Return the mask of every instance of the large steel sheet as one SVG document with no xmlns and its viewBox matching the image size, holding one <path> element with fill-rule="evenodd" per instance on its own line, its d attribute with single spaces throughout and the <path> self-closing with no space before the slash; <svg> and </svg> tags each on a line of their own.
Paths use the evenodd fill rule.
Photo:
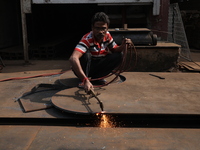
<svg viewBox="0 0 200 150">
<path fill-rule="evenodd" d="M 102 128 L 70 127 L 36 126 L 1 126 L 0 131 L 0 138 L 1 140 L 0 145 L 0 149 L 5 150 L 13 149 L 18 150 L 26 150 L 24 149 L 33 150 L 92 150 L 197 150 L 200 146 L 200 129 L 181 129 L 141 128 Z"/>
<path fill-rule="evenodd" d="M 104 103 L 104 109 L 107 113 L 116 114 L 199 114 L 200 112 L 199 108 L 200 104 L 199 98 L 200 96 L 200 85 L 199 74 L 193 74 L 192 78 L 187 77 L 183 74 L 170 73 L 136 73 L 126 72 L 122 74 L 126 77 L 126 81 L 120 84 L 113 84 L 103 87 L 100 89 L 95 89 L 95 93 L 96 92 L 102 93 L 97 97 Z M 76 113 L 96 113 L 101 111 L 100 107 L 96 99 L 94 97 L 88 101 L 88 95 L 81 89 L 75 87 L 73 88 L 64 90 L 57 93 L 52 97 L 52 101 L 55 106 L 63 110 L 70 111 Z"/>
</svg>

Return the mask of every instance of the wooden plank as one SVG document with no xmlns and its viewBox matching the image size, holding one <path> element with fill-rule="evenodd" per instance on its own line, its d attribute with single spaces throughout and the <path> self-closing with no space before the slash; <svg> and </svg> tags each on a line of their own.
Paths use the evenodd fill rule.
<svg viewBox="0 0 200 150">
<path fill-rule="evenodd" d="M 187 69 L 193 71 L 200 71 L 200 65 L 199 67 L 196 63 L 192 62 L 180 62 L 181 65 Z"/>
</svg>

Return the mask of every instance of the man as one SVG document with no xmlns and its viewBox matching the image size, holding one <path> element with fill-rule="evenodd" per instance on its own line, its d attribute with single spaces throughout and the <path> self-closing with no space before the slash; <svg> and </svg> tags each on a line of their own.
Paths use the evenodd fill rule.
<svg viewBox="0 0 200 150">
<path fill-rule="evenodd" d="M 129 39 L 125 39 L 123 40 L 121 45 L 119 46 L 115 43 L 112 37 L 108 31 L 108 29 L 110 22 L 108 17 L 105 13 L 101 12 L 98 12 L 93 16 L 92 21 L 91 28 L 92 26 L 92 31 L 91 31 L 85 35 L 83 37 L 77 45 L 74 50 L 69 60 L 70 60 L 71 65 L 73 70 L 75 74 L 82 82 L 82 84 L 86 92 L 91 91 L 89 90 L 93 89 L 93 85 L 88 78 L 91 77 L 91 79 L 95 79 L 103 77 L 107 75 L 120 64 L 122 56 L 121 52 L 126 48 L 126 44 L 132 45 L 133 44 L 131 40 Z M 104 80 L 98 80 L 100 81 L 98 82 L 102 81 Z"/>
</svg>

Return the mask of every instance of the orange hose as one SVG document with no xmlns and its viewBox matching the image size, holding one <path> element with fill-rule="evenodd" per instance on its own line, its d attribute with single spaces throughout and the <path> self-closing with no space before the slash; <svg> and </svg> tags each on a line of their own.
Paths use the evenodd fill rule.
<svg viewBox="0 0 200 150">
<path fill-rule="evenodd" d="M 8 81 L 11 80 L 15 80 L 26 79 L 31 78 L 42 77 L 55 75 L 62 74 L 68 71 L 64 71 L 62 72 L 55 73 L 51 73 L 36 75 L 32 76 L 20 77 L 16 77 L 4 79 L 0 80 L 0 82 Z"/>
<path fill-rule="evenodd" d="M 109 82 L 103 85 L 97 85 L 93 87 L 102 87 L 107 85 L 111 83 L 117 79 L 120 75 L 122 72 L 127 71 L 131 68 L 132 69 L 136 67 L 137 61 L 137 52 L 134 45 L 133 45 L 133 49 L 131 48 L 131 54 L 129 55 L 130 59 L 129 57 L 129 62 L 125 61 L 127 60 L 128 53 L 127 44 L 126 47 L 123 53 L 124 53 L 121 64 L 120 64 L 117 68 L 113 73 L 109 74 L 106 76 L 99 78 L 94 79 L 90 79 L 90 81 L 93 81 L 107 78 L 115 74 L 116 76 Z M 134 48 L 135 54 L 135 63 L 133 67 L 131 67 L 132 53 L 132 51 Z"/>
<path fill-rule="evenodd" d="M 127 49 L 127 45 L 126 48 L 124 51 L 124 55 L 122 59 L 122 62 L 116 70 L 112 73 L 106 76 L 100 78 L 94 79 L 90 79 L 90 81 L 98 80 L 106 78 L 111 76 L 115 74 L 117 74 L 116 77 L 115 77 L 109 82 L 103 85 L 95 86 L 96 87 L 100 87 L 105 86 L 111 83 L 116 80 L 118 76 L 123 72 L 129 70 L 125 67 L 127 67 L 126 65 Z M 33 76 L 21 77 L 16 77 L 4 79 L 0 80 L 0 82 L 8 81 L 11 80 L 15 80 L 26 79 L 31 78 L 42 77 L 55 75 L 62 74 L 68 71 L 62 71 L 64 72 L 52 73 L 42 74 Z M 136 61 L 134 67 L 136 66 L 137 58 L 137 52 L 134 46 L 134 50 L 136 54 Z M 132 49 L 131 51 L 130 60 L 131 62 L 132 54 Z M 129 63 L 130 66 L 130 62 Z"/>
</svg>

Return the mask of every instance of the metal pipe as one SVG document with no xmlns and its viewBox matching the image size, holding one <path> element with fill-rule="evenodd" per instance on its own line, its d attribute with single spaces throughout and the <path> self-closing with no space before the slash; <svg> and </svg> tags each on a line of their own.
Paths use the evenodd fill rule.
<svg viewBox="0 0 200 150">
<path fill-rule="evenodd" d="M 20 0 L 21 6 L 21 15 L 22 25 L 22 29 L 23 43 L 24 58 L 25 63 L 29 63 L 28 49 L 28 45 L 27 32 L 26 19 L 26 15 L 24 11 L 24 0 Z"/>
</svg>

